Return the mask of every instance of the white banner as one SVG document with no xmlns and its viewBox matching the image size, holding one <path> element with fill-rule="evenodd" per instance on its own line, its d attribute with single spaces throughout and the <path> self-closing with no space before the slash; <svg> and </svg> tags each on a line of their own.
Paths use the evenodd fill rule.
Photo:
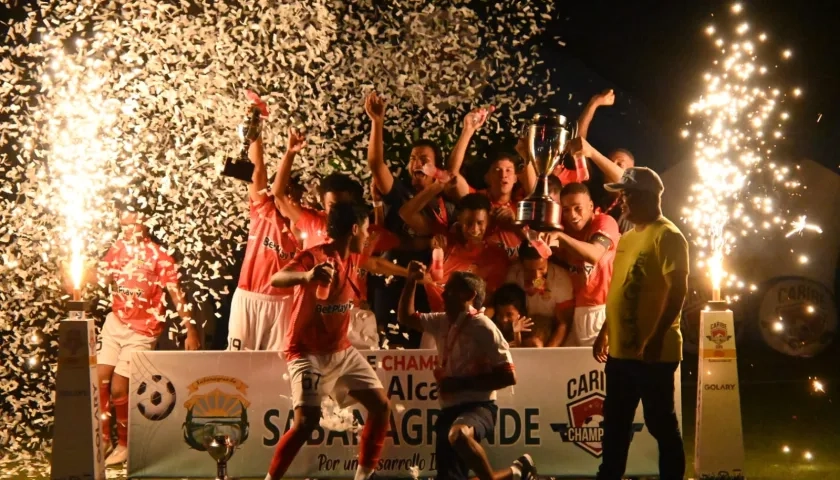
<svg viewBox="0 0 840 480">
<path fill-rule="evenodd" d="M 128 474 L 132 477 L 213 477 L 216 464 L 203 449 L 202 440 L 214 430 L 243 439 L 227 466 L 231 476 L 263 478 L 278 440 L 291 423 L 290 387 L 284 361 L 277 352 L 136 352 L 132 359 Z M 561 348 L 553 349 L 513 349 L 518 385 L 498 392 L 499 417 L 493 437 L 483 443 L 494 466 L 502 469 L 524 452 L 532 454 L 541 475 L 594 476 L 601 459 L 600 426 L 605 388 L 603 366 L 594 362 L 589 348 Z M 427 350 L 363 352 L 376 369 L 392 403 L 391 427 L 379 467 L 382 476 L 409 477 L 415 465 L 421 477 L 434 476 L 434 423 L 439 410 L 437 387 L 432 373 L 436 352 Z M 319 427 L 294 461 L 286 477 L 340 478 L 353 476 L 357 465 L 358 439 L 353 433 L 325 431 Z M 644 426 L 641 406 L 637 412 L 626 475 L 653 475 L 658 473 L 658 447 Z M 676 378 L 677 412 L 681 412 L 679 370 Z M 363 408 L 356 405 L 353 414 L 361 425 L 364 421 Z"/>
</svg>

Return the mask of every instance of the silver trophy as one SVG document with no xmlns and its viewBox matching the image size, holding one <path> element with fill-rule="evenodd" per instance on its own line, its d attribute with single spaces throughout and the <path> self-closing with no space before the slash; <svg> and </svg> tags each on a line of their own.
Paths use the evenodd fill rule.
<svg viewBox="0 0 840 480">
<path fill-rule="evenodd" d="M 216 480 L 228 480 L 231 478 L 227 476 L 227 462 L 232 456 L 237 446 L 234 440 L 228 435 L 214 435 L 205 437 L 204 442 L 205 449 L 216 462 L 217 466 L 217 473 Z"/>
<path fill-rule="evenodd" d="M 526 226 L 535 231 L 544 232 L 561 230 L 561 206 L 552 200 L 548 193 L 548 175 L 551 175 L 561 160 L 574 133 L 566 118 L 561 115 L 544 115 L 536 114 L 525 129 L 525 136 L 528 146 L 528 160 L 534 167 L 538 176 L 534 192 L 525 200 L 518 202 L 516 214 L 516 225 Z"/>
<path fill-rule="evenodd" d="M 238 131 L 242 144 L 238 157 L 226 157 L 222 174 L 251 184 L 255 165 L 248 159 L 248 151 L 251 143 L 259 137 L 261 130 L 261 117 L 262 113 L 258 105 L 252 105 L 247 116 L 239 126 Z"/>
</svg>

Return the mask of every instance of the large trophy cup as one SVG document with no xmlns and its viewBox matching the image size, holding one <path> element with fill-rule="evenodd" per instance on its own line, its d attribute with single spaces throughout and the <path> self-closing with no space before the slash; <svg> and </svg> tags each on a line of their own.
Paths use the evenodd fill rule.
<svg viewBox="0 0 840 480">
<path fill-rule="evenodd" d="M 237 179 L 247 183 L 251 183 L 255 166 L 248 158 L 249 145 L 258 138 L 261 132 L 262 124 L 261 119 L 268 116 L 268 111 L 264 102 L 253 92 L 247 90 L 246 95 L 252 102 L 247 115 L 243 122 L 239 125 L 238 130 L 239 136 L 242 142 L 241 148 L 238 156 L 226 158 L 222 172 L 223 175 Z"/>
<path fill-rule="evenodd" d="M 561 230 L 561 206 L 552 200 L 548 193 L 548 178 L 561 160 L 568 144 L 574 134 L 565 116 L 559 115 L 543 115 L 537 114 L 526 128 L 525 132 L 528 148 L 528 160 L 535 168 L 538 178 L 534 192 L 525 200 L 518 202 L 516 214 L 516 225 L 526 226 L 531 230 L 539 232 L 547 232 Z"/>
<path fill-rule="evenodd" d="M 217 473 L 216 480 L 229 480 L 230 477 L 227 476 L 227 462 L 232 456 L 237 446 L 233 439 L 228 435 L 213 435 L 205 438 L 204 443 L 205 449 L 216 462 L 217 466 Z"/>
</svg>

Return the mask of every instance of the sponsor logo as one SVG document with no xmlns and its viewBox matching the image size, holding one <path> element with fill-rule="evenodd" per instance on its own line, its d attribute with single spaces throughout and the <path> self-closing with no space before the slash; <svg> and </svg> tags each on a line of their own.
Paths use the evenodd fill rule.
<svg viewBox="0 0 840 480">
<path fill-rule="evenodd" d="M 187 387 L 189 397 L 184 404 L 187 412 L 183 427 L 184 442 L 193 450 L 206 451 L 205 443 L 215 435 L 228 435 L 236 445 L 241 445 L 247 440 L 249 433 L 248 407 L 251 405 L 247 397 L 248 386 L 240 379 L 233 377 L 216 375 L 199 378 Z"/>
<path fill-rule="evenodd" d="M 266 236 L 263 241 L 263 245 L 267 248 L 276 252 L 281 259 L 291 258 L 291 255 L 283 250 L 282 246 L 278 243 L 273 241 L 270 237 Z"/>
<path fill-rule="evenodd" d="M 603 371 L 593 370 L 572 378 L 567 385 L 567 423 L 550 423 L 551 429 L 560 435 L 562 441 L 572 443 L 597 459 L 602 455 L 603 419 L 603 408 L 605 397 L 605 375 Z M 642 430 L 644 423 L 633 423 L 631 435 Z"/>
<path fill-rule="evenodd" d="M 710 325 L 709 335 L 707 335 L 707 339 L 714 343 L 716 354 L 722 352 L 724 344 L 729 341 L 732 337 L 728 332 L 728 328 L 725 322 L 712 322 Z"/>
<path fill-rule="evenodd" d="M 138 288 L 139 289 L 132 289 L 120 286 L 118 286 L 117 289 L 118 293 L 119 293 L 126 296 L 130 296 L 139 297 L 143 294 L 143 290 Z"/>
<path fill-rule="evenodd" d="M 328 304 L 322 305 L 320 304 L 316 305 L 315 309 L 316 313 L 327 315 L 328 314 L 342 314 L 347 312 L 353 308 L 353 302 L 348 302 L 343 304 Z"/>
</svg>

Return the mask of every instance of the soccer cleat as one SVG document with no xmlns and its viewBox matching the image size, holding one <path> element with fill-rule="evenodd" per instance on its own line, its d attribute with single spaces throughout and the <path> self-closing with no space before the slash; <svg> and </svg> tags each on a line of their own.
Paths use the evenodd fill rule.
<svg viewBox="0 0 840 480">
<path fill-rule="evenodd" d="M 521 474 L 521 480 L 537 480 L 537 470 L 534 462 L 532 458 L 529 454 L 524 454 L 512 463 L 520 470 Z"/>
<path fill-rule="evenodd" d="M 127 459 L 127 455 L 128 451 L 127 446 L 122 445 L 118 445 L 105 460 L 106 467 L 115 466 L 121 466 Z"/>
</svg>

